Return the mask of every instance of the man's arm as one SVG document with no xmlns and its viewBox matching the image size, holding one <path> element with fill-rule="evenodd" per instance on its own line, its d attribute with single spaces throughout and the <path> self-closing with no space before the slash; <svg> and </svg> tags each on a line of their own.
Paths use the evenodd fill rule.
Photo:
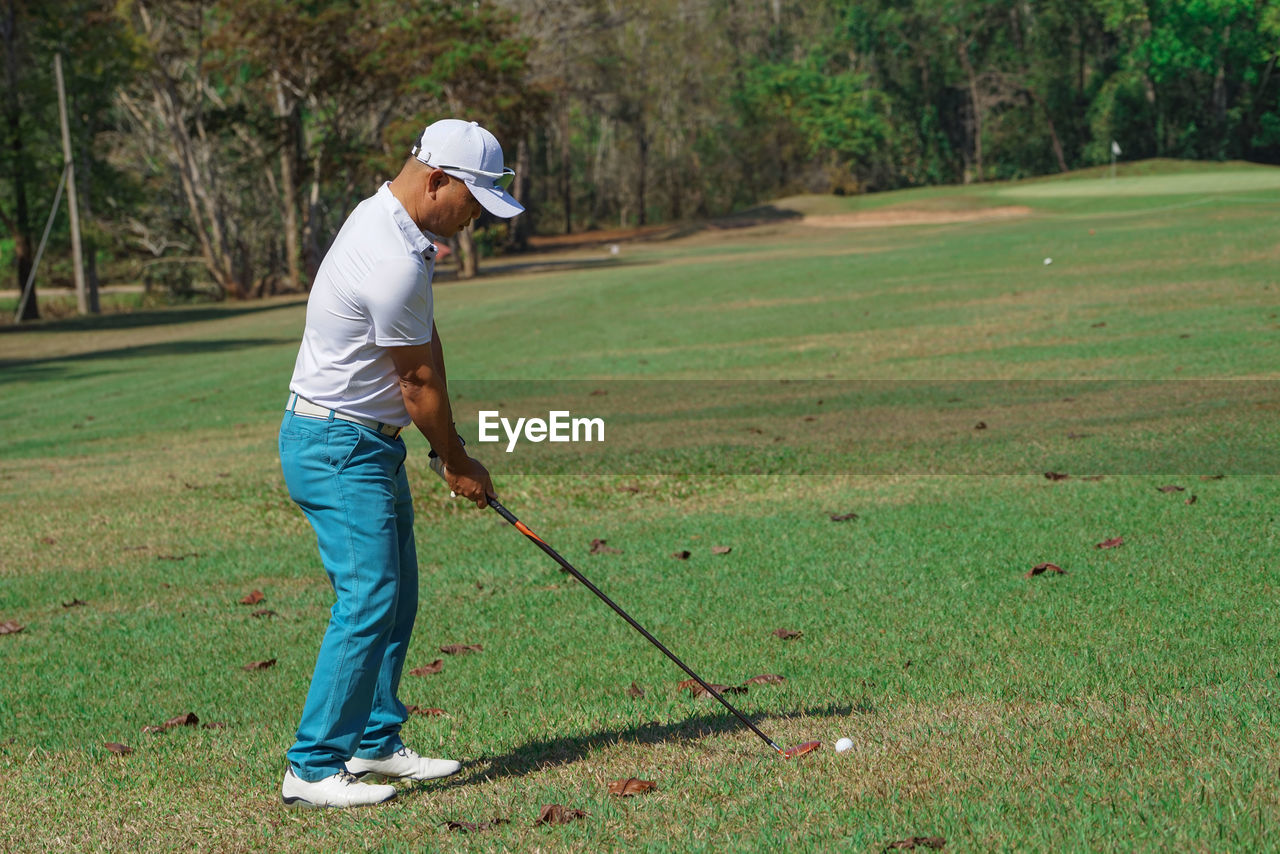
<svg viewBox="0 0 1280 854">
<path fill-rule="evenodd" d="M 387 348 L 395 367 L 408 414 L 444 463 L 446 480 L 452 491 L 473 501 L 483 508 L 493 489 L 488 473 L 480 463 L 467 454 L 455 431 L 445 378 L 443 351 L 433 322 L 433 336 L 431 342 L 421 345 Z"/>
</svg>

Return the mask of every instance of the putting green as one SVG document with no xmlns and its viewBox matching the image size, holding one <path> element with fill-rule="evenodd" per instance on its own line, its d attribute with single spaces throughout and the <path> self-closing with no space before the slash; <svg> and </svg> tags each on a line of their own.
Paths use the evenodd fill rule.
<svg viewBox="0 0 1280 854">
<path fill-rule="evenodd" d="M 999 196 L 1024 199 L 1045 198 L 1119 197 L 1207 194 L 1231 193 L 1262 190 L 1280 189 L 1280 168 L 1256 167 L 1234 171 L 1219 170 L 1178 174 L 1036 182 L 1012 186 L 998 191 Z"/>
</svg>

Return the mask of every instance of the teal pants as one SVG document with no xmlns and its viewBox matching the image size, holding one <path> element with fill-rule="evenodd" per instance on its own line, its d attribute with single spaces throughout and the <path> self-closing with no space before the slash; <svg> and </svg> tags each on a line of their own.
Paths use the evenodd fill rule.
<svg viewBox="0 0 1280 854">
<path fill-rule="evenodd" d="M 413 527 L 412 499 L 404 465 L 405 443 L 344 420 L 308 418 L 286 411 L 279 433 L 280 459 L 289 494 L 306 515 L 316 534 L 321 559 L 336 597 L 318 655 L 295 741 L 286 756 L 298 778 L 314 782 L 342 770 L 350 757 L 374 758 L 393 753 L 401 747 L 399 732 L 408 714 L 397 693 L 418 604 L 418 574 Z"/>
</svg>

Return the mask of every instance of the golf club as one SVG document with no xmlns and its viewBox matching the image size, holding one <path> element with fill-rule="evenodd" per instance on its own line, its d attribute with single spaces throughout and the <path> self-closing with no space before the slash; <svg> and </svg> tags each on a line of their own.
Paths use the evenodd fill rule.
<svg viewBox="0 0 1280 854">
<path fill-rule="evenodd" d="M 770 747 L 785 759 L 800 756 L 819 748 L 821 742 L 811 741 L 784 749 L 769 737 L 679 658 L 589 580 L 578 570 L 499 502 L 496 498 L 489 496 L 488 503 L 498 514 L 578 580 L 691 677 Z M 430 463 L 432 469 L 443 478 L 443 466 L 438 457 L 432 457 Z"/>
</svg>

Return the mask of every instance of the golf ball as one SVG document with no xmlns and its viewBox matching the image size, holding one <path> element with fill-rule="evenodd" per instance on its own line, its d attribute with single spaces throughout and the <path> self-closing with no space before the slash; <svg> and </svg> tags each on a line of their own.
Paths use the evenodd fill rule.
<svg viewBox="0 0 1280 854">
<path fill-rule="evenodd" d="M 1051 265 L 1052 263 L 1052 258 L 1046 257 L 1043 262 L 1045 266 Z"/>
<path fill-rule="evenodd" d="M 845 737 L 839 739 L 835 745 L 836 752 L 845 752 L 849 750 L 853 747 L 853 743 L 851 739 Z"/>
</svg>

